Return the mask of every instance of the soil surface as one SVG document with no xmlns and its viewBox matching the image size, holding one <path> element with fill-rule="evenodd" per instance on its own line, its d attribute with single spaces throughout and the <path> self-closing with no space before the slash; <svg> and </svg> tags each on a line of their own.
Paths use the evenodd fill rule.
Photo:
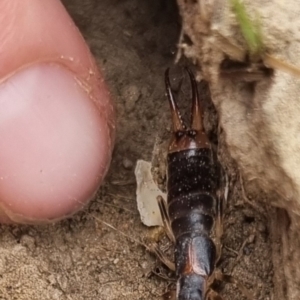
<svg viewBox="0 0 300 300">
<path fill-rule="evenodd" d="M 83 210 L 71 218 L 52 225 L 38 226 L 0 226 L 1 241 L 0 256 L 0 299 L 37 300 L 45 299 L 76 300 L 159 299 L 172 282 L 152 273 L 152 269 L 159 273 L 162 267 L 158 260 L 145 249 L 141 242 L 155 239 L 159 235 L 156 229 L 147 228 L 142 225 L 135 200 L 135 184 L 134 169 L 137 158 L 151 161 L 158 138 L 166 135 L 170 127 L 168 105 L 165 98 L 163 74 L 166 68 L 173 65 L 180 28 L 180 21 L 175 0 L 126 0 L 122 1 L 110 0 L 63 0 L 64 4 L 81 31 L 101 67 L 113 94 L 118 115 L 117 126 L 117 139 L 110 171 L 96 198 Z M 235 165 L 228 155 L 220 132 L 218 150 L 221 161 L 229 176 L 229 196 L 224 221 L 223 252 L 220 267 L 225 273 L 230 273 L 239 284 L 223 283 L 216 287 L 224 299 L 239 300 L 246 299 L 241 290 L 248 289 L 252 299 L 274 299 L 273 290 L 272 240 L 267 215 L 273 211 L 256 204 L 255 197 L 248 199 Z M 209 103 L 204 114 L 206 127 L 216 146 L 217 115 Z M 103 222 L 113 225 L 117 230 L 112 229 Z M 170 271 L 163 270 L 169 276 Z"/>
</svg>

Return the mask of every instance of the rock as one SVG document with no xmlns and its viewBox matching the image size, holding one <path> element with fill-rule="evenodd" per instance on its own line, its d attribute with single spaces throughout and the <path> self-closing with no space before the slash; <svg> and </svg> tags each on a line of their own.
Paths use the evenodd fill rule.
<svg viewBox="0 0 300 300">
<path fill-rule="evenodd" d="M 300 78 L 276 69 L 274 77 L 266 77 L 257 82 L 233 81 L 228 78 L 220 78 L 219 68 L 225 57 L 224 48 L 218 46 L 217 32 L 232 40 L 242 48 L 245 44 L 230 6 L 230 1 L 211 1 L 211 6 L 204 4 L 206 15 L 211 21 L 210 25 L 201 18 L 201 8 L 198 4 L 193 7 L 184 1 L 178 0 L 183 22 L 183 29 L 192 41 L 192 45 L 183 44 L 186 55 L 200 62 L 202 70 L 202 76 L 210 82 L 212 99 L 220 115 L 220 123 L 226 134 L 226 142 L 231 155 L 237 162 L 245 178 L 249 181 L 254 181 L 255 185 L 269 193 L 276 192 L 279 197 L 272 203 L 300 215 L 300 166 L 300 142 L 299 132 L 300 126 L 300 103 L 298 95 L 300 94 Z M 269 52 L 295 65 L 300 61 L 300 34 L 294 28 L 300 28 L 300 21 L 298 17 L 300 10 L 300 6 L 295 2 L 284 3 L 279 0 L 262 4 L 259 0 L 254 1 L 243 1 L 249 13 L 256 11 L 261 19 L 264 41 Z"/>
<path fill-rule="evenodd" d="M 286 293 L 286 299 L 300 299 L 300 290 L 296 287 L 300 285 L 299 259 L 299 253 L 300 237 L 299 233 L 300 223 L 300 100 L 300 78 L 277 68 L 272 77 L 268 76 L 252 82 L 232 79 L 220 76 L 220 67 L 226 56 L 241 62 L 246 59 L 233 49 L 222 46 L 221 35 L 245 51 L 246 45 L 229 1 L 220 0 L 195 2 L 191 1 L 177 0 L 182 18 L 183 36 L 188 36 L 190 43 L 181 42 L 180 47 L 186 56 L 194 62 L 198 62 L 202 77 L 209 81 L 212 99 L 219 114 L 220 124 L 224 130 L 226 142 L 230 154 L 236 161 L 244 177 L 252 187 L 266 192 L 269 196 L 270 203 L 287 210 L 291 219 L 291 227 L 285 227 L 274 221 L 280 227 L 289 228 L 286 233 L 283 249 L 289 249 L 290 256 L 286 253 L 282 260 L 283 264 L 274 261 L 275 270 L 279 273 L 283 271 L 286 278 L 279 280 L 287 282 Z M 297 0 L 285 1 L 277 0 L 271 1 L 243 0 L 248 13 L 254 18 L 258 15 L 262 29 L 263 39 L 268 53 L 294 66 L 300 66 L 300 6 Z"/>
</svg>

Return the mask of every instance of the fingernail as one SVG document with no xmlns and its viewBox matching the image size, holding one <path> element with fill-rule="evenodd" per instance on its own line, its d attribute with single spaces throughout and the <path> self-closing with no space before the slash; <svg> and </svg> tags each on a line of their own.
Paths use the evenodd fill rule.
<svg viewBox="0 0 300 300">
<path fill-rule="evenodd" d="M 44 63 L 30 66 L 12 75 L 0 85 L 0 203 L 14 215 L 22 216 L 26 219 L 35 220 L 55 219 L 73 213 L 89 200 L 96 191 L 106 171 L 109 164 L 111 150 L 108 127 L 105 120 L 74 74 L 62 66 L 55 64 L 48 64 Z"/>
</svg>

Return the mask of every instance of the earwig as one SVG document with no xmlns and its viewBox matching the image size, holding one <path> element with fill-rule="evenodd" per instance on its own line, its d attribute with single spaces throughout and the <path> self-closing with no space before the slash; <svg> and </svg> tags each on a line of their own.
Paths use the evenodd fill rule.
<svg viewBox="0 0 300 300">
<path fill-rule="evenodd" d="M 221 215 L 222 211 L 218 194 L 220 186 L 220 166 L 203 127 L 202 112 L 195 78 L 192 72 L 186 69 L 190 78 L 192 90 L 192 103 L 191 124 L 189 129 L 184 123 L 180 115 L 179 110 L 172 91 L 169 78 L 169 69 L 165 74 L 166 91 L 172 114 L 173 135 L 169 145 L 167 160 L 167 203 L 159 196 L 158 201 L 164 225 L 168 235 L 175 242 L 175 269 L 177 280 L 176 296 L 171 296 L 167 299 L 188 300 L 222 299 L 216 292 L 211 289 L 211 285 L 215 278 L 215 267 L 220 255 L 220 243 L 215 243 L 211 237 L 213 229 L 222 232 L 216 228 L 221 226 Z M 162 256 L 161 252 L 155 251 L 162 260 L 168 265 Z"/>
</svg>

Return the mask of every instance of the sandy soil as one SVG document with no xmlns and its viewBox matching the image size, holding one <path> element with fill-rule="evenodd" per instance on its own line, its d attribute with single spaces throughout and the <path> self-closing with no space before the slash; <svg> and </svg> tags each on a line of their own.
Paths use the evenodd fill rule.
<svg viewBox="0 0 300 300">
<path fill-rule="evenodd" d="M 41 226 L 0 226 L 1 243 L 0 252 L 0 299 L 37 300 L 43 299 L 80 300 L 99 299 L 103 300 L 126 299 L 158 299 L 171 282 L 153 274 L 150 270 L 157 270 L 160 265 L 156 258 L 149 254 L 139 242 L 154 235 L 155 231 L 142 225 L 136 208 L 134 168 L 137 159 L 151 160 L 156 138 L 163 135 L 168 125 L 168 106 L 164 97 L 163 73 L 166 68 L 173 64 L 180 24 L 175 1 L 167 0 L 133 0 L 129 1 L 95 0 L 63 0 L 65 5 L 86 39 L 99 63 L 114 95 L 118 116 L 118 131 L 115 150 L 109 174 L 96 199 L 90 203 L 86 209 L 69 219 L 53 225 Z M 230 189 L 229 202 L 225 217 L 224 248 L 221 267 L 226 273 L 234 267 L 232 274 L 241 284 L 253 293 L 253 299 L 280 299 L 273 295 L 273 284 L 272 245 L 268 215 L 274 212 L 270 209 L 255 205 L 254 199 L 246 201 L 243 195 L 238 173 L 223 144 L 221 133 L 219 145 L 220 156 L 230 176 Z M 240 300 L 244 298 L 234 284 L 226 283 L 217 288 L 225 299 Z M 206 124 L 209 131 L 216 132 L 216 114 L 208 107 L 206 114 Z M 106 222 L 116 227 L 118 231 L 113 230 L 101 222 Z M 238 252 L 244 242 L 246 246 Z M 130 237 L 125 237 L 122 232 Z"/>
</svg>

